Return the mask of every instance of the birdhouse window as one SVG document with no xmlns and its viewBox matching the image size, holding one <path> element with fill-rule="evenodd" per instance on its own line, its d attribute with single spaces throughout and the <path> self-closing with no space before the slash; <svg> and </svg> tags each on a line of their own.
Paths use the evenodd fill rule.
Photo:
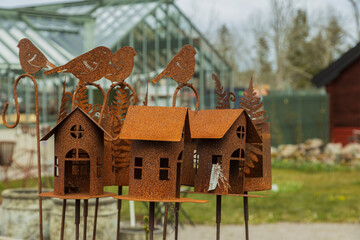
<svg viewBox="0 0 360 240">
<path fill-rule="evenodd" d="M 84 130 L 82 126 L 80 125 L 73 125 L 71 128 L 70 133 L 72 137 L 77 139 L 80 138 L 84 135 Z"/>
<path fill-rule="evenodd" d="M 236 135 L 237 133 L 238 138 L 243 139 L 244 139 L 245 135 L 245 127 L 243 126 L 239 126 L 236 131 Z"/>
<path fill-rule="evenodd" d="M 160 165 L 159 176 L 159 180 L 169 180 L 169 167 L 170 169 L 169 163 L 169 159 L 167 158 L 160 158 Z"/>
<path fill-rule="evenodd" d="M 80 148 L 78 149 L 72 149 L 67 153 L 65 157 L 67 158 L 65 159 L 73 160 L 84 159 L 88 159 L 90 158 L 88 153 L 84 150 Z"/>
<path fill-rule="evenodd" d="M 142 179 L 142 171 L 143 163 L 143 159 L 139 157 L 135 157 L 134 170 L 134 179 Z"/>
<path fill-rule="evenodd" d="M 193 155 L 193 166 L 195 170 L 195 173 L 197 173 L 197 169 L 199 168 L 199 154 L 197 154 L 197 150 L 194 150 Z"/>
<path fill-rule="evenodd" d="M 58 163 L 58 159 L 55 155 L 54 164 L 54 176 L 57 177 L 59 176 L 59 168 Z"/>
</svg>

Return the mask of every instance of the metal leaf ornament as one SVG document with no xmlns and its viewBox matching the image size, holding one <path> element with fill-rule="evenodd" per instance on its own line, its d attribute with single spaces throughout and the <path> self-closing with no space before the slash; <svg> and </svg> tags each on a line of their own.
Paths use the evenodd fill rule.
<svg viewBox="0 0 360 240">
<path fill-rule="evenodd" d="M 240 101 L 240 107 L 246 110 L 254 124 L 261 137 L 262 134 L 261 129 L 261 125 L 267 120 L 268 116 L 264 117 L 267 112 L 260 109 L 263 107 L 263 102 L 261 102 L 261 98 L 257 96 L 256 92 L 254 91 L 253 84 L 253 78 L 251 78 L 248 89 L 244 91 Z M 250 173 L 250 169 L 255 167 L 254 162 L 259 162 L 259 157 L 263 155 L 262 144 L 246 143 L 245 152 L 246 156 L 245 161 L 245 173 L 248 174 Z"/>
<path fill-rule="evenodd" d="M 216 109 L 230 109 L 230 101 L 234 102 L 236 99 L 236 97 L 234 93 L 232 92 L 227 92 L 224 90 L 220 80 L 217 76 L 216 74 L 212 74 L 212 77 L 215 82 L 216 91 L 217 97 L 217 104 Z"/>
</svg>

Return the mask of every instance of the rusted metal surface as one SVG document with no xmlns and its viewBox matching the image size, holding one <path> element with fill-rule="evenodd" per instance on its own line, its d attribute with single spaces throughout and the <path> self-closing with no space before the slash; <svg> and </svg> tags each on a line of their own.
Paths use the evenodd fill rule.
<svg viewBox="0 0 360 240">
<path fill-rule="evenodd" d="M 181 141 L 183 131 L 185 124 L 185 119 L 187 119 L 187 108 L 181 107 L 166 107 L 144 106 L 130 106 L 128 110 L 124 124 L 120 134 L 120 139 L 137 140 L 160 141 L 177 142 Z"/>
<path fill-rule="evenodd" d="M 197 113 L 199 109 L 199 96 L 198 92 L 195 87 L 191 84 L 186 83 L 184 84 L 180 84 L 176 89 L 173 95 L 173 105 L 171 106 L 175 107 L 176 105 L 176 97 L 179 90 L 180 92 L 180 89 L 184 87 L 188 87 L 192 89 L 195 94 L 196 98 L 195 114 L 196 113 Z"/>
<path fill-rule="evenodd" d="M 161 200 L 176 200 L 180 199 L 180 190 L 181 168 L 184 144 L 185 139 L 189 136 L 188 119 L 187 108 L 163 107 L 135 106 L 130 106 L 120 135 L 120 139 L 125 139 L 132 140 L 131 147 L 131 155 L 129 181 L 129 197 L 136 199 L 147 199 L 152 201 Z M 117 196 L 124 199 L 123 196 Z"/>
<path fill-rule="evenodd" d="M 68 200 L 64 199 L 63 198 L 62 211 L 61 225 L 60 236 L 60 240 L 63 240 L 64 238 L 65 223 L 66 211 L 66 201 Z"/>
<path fill-rule="evenodd" d="M 161 73 L 152 80 L 154 84 L 156 83 L 162 78 L 170 77 L 171 78 L 180 84 L 184 84 L 188 82 L 192 77 L 194 73 L 195 67 L 195 56 L 197 52 L 196 51 L 193 46 L 189 45 L 185 45 L 180 50 Z"/>
<path fill-rule="evenodd" d="M 72 73 L 75 77 L 79 79 L 80 84 L 86 82 L 91 83 L 96 81 L 104 77 L 108 72 L 110 67 L 109 62 L 113 55 L 110 49 L 104 46 L 100 46 L 93 49 L 75 58 L 69 62 L 64 65 L 60 66 L 44 72 L 45 76 L 51 74 L 58 72 L 67 72 Z"/>
<path fill-rule="evenodd" d="M 216 195 L 216 226 L 217 224 L 216 229 L 216 240 L 220 240 L 220 232 L 221 216 L 221 206 L 222 196 L 220 195 Z"/>
<path fill-rule="evenodd" d="M 21 74 L 16 80 L 14 84 L 13 90 L 15 103 L 16 107 L 16 120 L 14 124 L 13 125 L 9 125 L 6 120 L 6 117 L 5 117 L 9 102 L 6 103 L 2 113 L 2 117 L 4 125 L 8 128 L 14 128 L 18 125 L 20 118 L 20 114 L 17 94 L 17 90 L 16 90 L 18 82 L 22 79 L 27 77 L 31 79 L 34 85 L 35 103 L 36 125 L 37 152 L 37 161 L 38 175 L 38 179 L 39 205 L 39 224 L 40 238 L 41 240 L 43 239 L 42 216 L 42 199 L 40 195 L 42 192 L 41 169 L 41 163 L 40 142 L 40 138 L 39 115 L 39 111 L 38 88 L 37 83 L 35 77 L 35 76 L 27 74 Z"/>
<path fill-rule="evenodd" d="M 79 240 L 79 233 L 80 217 L 80 201 L 81 200 L 77 199 L 75 201 L 75 230 L 76 234 L 75 239 L 78 240 Z"/>
<path fill-rule="evenodd" d="M 97 228 L 97 222 L 98 210 L 99 202 L 99 198 L 96 198 L 95 207 L 94 219 L 93 234 L 93 240 L 97 239 L 96 238 Z"/>
<path fill-rule="evenodd" d="M 224 90 L 220 80 L 217 76 L 216 74 L 212 74 L 212 77 L 215 82 L 216 91 L 217 97 L 217 104 L 216 109 L 230 109 L 230 101 L 234 102 L 235 100 L 236 102 L 236 97 L 234 93 L 232 92 L 227 92 Z"/>
<path fill-rule="evenodd" d="M 106 74 L 103 76 L 113 82 L 122 82 L 127 78 L 129 77 L 133 69 L 134 62 L 134 58 L 137 54 L 135 50 L 131 47 L 127 46 L 124 46 L 115 52 L 111 57 L 109 67 Z"/>
<path fill-rule="evenodd" d="M 88 209 L 88 200 L 86 200 L 88 199 L 84 200 L 83 213 L 84 222 L 83 227 L 83 240 L 86 240 L 87 238 L 87 225 Z"/>
<path fill-rule="evenodd" d="M 175 204 L 174 214 L 175 214 L 174 218 L 175 218 L 174 222 L 175 228 L 175 240 L 178 240 L 178 233 L 179 217 L 180 204 L 181 203 L 177 202 Z"/>
<path fill-rule="evenodd" d="M 117 215 L 117 232 L 116 232 L 117 234 L 116 239 L 119 240 L 120 240 L 120 225 L 121 215 L 122 201 L 123 200 L 119 199 L 117 201 L 117 212 L 118 210 Z M 119 186 L 118 189 L 118 195 L 122 195 L 122 186 Z"/>
<path fill-rule="evenodd" d="M 18 44 L 19 52 L 19 56 L 20 64 L 23 70 L 29 75 L 34 75 L 43 68 L 47 68 L 49 65 L 52 69 L 57 67 L 49 61 L 45 56 L 29 39 L 25 38 L 20 40 Z"/>
<path fill-rule="evenodd" d="M 169 203 L 167 202 L 164 203 L 165 208 L 164 212 L 164 216 L 163 231 L 163 240 L 166 240 L 167 236 L 167 231 L 168 215 L 168 207 Z"/>
<path fill-rule="evenodd" d="M 154 215 L 155 211 L 155 202 L 149 202 L 149 232 L 150 240 L 153 240 L 154 238 L 154 234 L 153 236 L 154 230 L 154 223 L 155 213 Z"/>
<path fill-rule="evenodd" d="M 95 196 L 103 194 L 103 178 L 104 174 L 103 169 L 104 134 L 110 138 L 112 137 L 85 112 L 81 108 L 76 108 L 49 132 L 40 140 L 46 140 L 54 134 L 55 135 L 54 180 L 54 194 L 62 196 L 66 195 L 70 195 L 75 199 L 84 195 Z"/>
<path fill-rule="evenodd" d="M 244 214 L 245 230 L 245 232 L 246 240 L 249 240 L 249 231 L 248 229 L 249 215 L 248 198 L 249 197 L 245 197 L 243 198 Z M 247 194 L 247 192 L 244 193 Z"/>
</svg>

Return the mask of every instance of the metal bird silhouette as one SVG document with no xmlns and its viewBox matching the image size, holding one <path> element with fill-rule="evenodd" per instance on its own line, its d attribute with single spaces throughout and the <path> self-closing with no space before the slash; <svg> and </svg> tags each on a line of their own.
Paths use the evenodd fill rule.
<svg viewBox="0 0 360 240">
<path fill-rule="evenodd" d="M 18 46 L 19 50 L 19 56 L 20 64 L 23 70 L 28 74 L 35 74 L 43 68 L 48 68 L 49 65 L 52 68 L 56 68 L 56 66 L 48 60 L 45 56 L 29 39 L 25 38 L 20 40 L 17 46 Z"/>
<path fill-rule="evenodd" d="M 195 69 L 195 56 L 197 52 L 196 51 L 193 46 L 189 45 L 186 45 L 182 47 L 182 48 L 169 63 L 163 71 L 156 77 L 152 80 L 154 84 L 164 77 L 170 77 L 180 84 L 182 83 L 184 84 L 188 82 L 192 77 Z"/>
<path fill-rule="evenodd" d="M 86 82 L 91 83 L 96 81 L 102 78 L 107 72 L 108 67 L 109 63 L 112 53 L 110 49 L 104 46 L 100 46 L 93 49 L 75 58 L 69 62 L 64 65 L 55 68 L 44 72 L 44 74 L 48 75 L 57 72 L 68 72 L 72 74 L 79 79 L 80 83 Z"/>
<path fill-rule="evenodd" d="M 135 50 L 131 47 L 127 46 L 124 46 L 114 53 L 110 60 L 110 62 L 107 73 L 104 77 L 112 81 L 113 82 L 123 82 L 131 73 L 133 69 L 134 63 L 134 58 L 137 54 Z"/>
</svg>

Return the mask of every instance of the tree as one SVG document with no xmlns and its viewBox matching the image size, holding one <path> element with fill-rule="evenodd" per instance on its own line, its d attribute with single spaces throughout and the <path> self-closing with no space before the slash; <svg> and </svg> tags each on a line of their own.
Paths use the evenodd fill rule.
<svg viewBox="0 0 360 240">
<path fill-rule="evenodd" d="M 288 43 L 288 48 L 286 52 L 287 63 L 286 66 L 288 70 L 288 75 L 291 82 L 291 86 L 296 89 L 301 88 L 306 88 L 311 86 L 311 81 L 313 75 L 309 73 L 309 69 L 312 63 L 311 62 L 310 56 L 312 56 L 312 52 L 309 52 L 309 44 L 308 40 L 310 28 L 308 24 L 307 18 L 307 14 L 305 10 L 298 9 L 297 14 L 293 20 L 292 24 L 289 31 L 287 39 Z"/>
<path fill-rule="evenodd" d="M 268 42 L 265 36 L 260 36 L 257 40 L 257 60 L 258 66 L 256 70 L 258 76 L 259 82 L 267 84 L 271 84 L 273 76 L 272 75 L 272 68 L 271 64 L 269 60 L 269 47 Z"/>
</svg>

